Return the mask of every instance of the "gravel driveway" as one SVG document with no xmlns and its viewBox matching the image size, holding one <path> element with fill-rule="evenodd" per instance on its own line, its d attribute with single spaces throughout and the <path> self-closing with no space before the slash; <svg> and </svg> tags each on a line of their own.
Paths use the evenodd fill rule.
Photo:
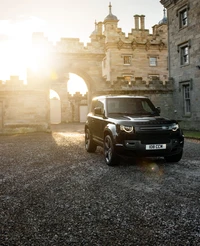
<svg viewBox="0 0 200 246">
<path fill-rule="evenodd" d="M 4 136 L 0 136 L 0 245 L 12 246 L 29 245 L 37 246 L 76 245 L 90 246 L 145 245 L 180 245 L 185 246 L 200 245 L 200 142 L 195 140 L 186 140 L 183 159 L 179 163 L 169 164 L 162 159 L 140 160 L 125 160 L 117 167 L 106 166 L 103 159 L 102 149 L 98 148 L 95 154 L 88 154 L 84 148 L 84 138 L 83 125 L 80 124 L 53 126 L 53 133 L 38 133 Z"/>
</svg>

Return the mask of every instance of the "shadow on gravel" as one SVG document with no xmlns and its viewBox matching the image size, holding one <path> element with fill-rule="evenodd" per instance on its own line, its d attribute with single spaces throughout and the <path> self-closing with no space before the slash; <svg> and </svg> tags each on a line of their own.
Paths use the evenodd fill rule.
<svg viewBox="0 0 200 246">
<path fill-rule="evenodd" d="M 84 123 L 64 123 L 60 124 L 52 124 L 51 127 L 52 132 L 67 132 L 74 133 L 74 132 L 83 134 L 84 132 Z"/>
</svg>

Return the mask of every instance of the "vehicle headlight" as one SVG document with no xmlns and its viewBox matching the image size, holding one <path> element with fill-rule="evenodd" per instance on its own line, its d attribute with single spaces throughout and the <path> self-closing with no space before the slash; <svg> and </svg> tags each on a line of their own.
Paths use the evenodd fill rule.
<svg viewBox="0 0 200 246">
<path fill-rule="evenodd" d="M 121 131 L 125 131 L 127 133 L 133 133 L 134 131 L 134 127 L 132 126 L 128 126 L 120 125 L 120 129 Z"/>
<path fill-rule="evenodd" d="M 179 129 L 179 125 L 176 123 L 173 124 L 168 128 L 173 131 L 177 131 Z"/>
</svg>

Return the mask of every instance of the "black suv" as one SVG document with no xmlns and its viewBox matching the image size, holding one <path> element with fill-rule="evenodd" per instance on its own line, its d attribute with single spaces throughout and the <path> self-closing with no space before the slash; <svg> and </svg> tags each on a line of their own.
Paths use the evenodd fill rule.
<svg viewBox="0 0 200 246">
<path fill-rule="evenodd" d="M 85 147 L 88 152 L 95 152 L 97 146 L 103 146 L 105 162 L 109 165 L 117 165 L 120 161 L 120 156 L 147 157 L 164 157 L 167 162 L 177 162 L 182 158 L 184 142 L 184 137 L 177 121 L 164 118 L 160 116 L 160 109 L 155 107 L 148 97 L 123 95 L 123 96 L 110 95 L 108 96 L 100 96 L 93 99 L 91 106 L 91 112 L 88 114 L 85 126 Z"/>
</svg>

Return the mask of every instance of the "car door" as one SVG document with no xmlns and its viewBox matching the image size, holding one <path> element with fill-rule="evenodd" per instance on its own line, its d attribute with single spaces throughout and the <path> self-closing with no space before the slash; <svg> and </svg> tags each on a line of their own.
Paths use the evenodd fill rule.
<svg viewBox="0 0 200 246">
<path fill-rule="evenodd" d="M 104 116 L 105 109 L 104 108 L 104 102 L 102 98 L 101 100 L 97 100 L 95 104 L 94 111 L 92 126 L 92 129 L 93 137 L 96 141 L 101 142 L 103 141 L 103 129 L 105 117 Z"/>
</svg>

